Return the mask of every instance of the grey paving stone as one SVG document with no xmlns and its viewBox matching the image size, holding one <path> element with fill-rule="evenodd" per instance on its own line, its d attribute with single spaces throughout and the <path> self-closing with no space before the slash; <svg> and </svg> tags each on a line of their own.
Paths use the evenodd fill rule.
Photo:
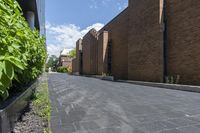
<svg viewBox="0 0 200 133">
<path fill-rule="evenodd" d="M 183 127 L 178 129 L 184 133 L 200 133 L 200 128 L 198 128 L 194 126 L 190 126 L 186 127 Z"/>
<path fill-rule="evenodd" d="M 65 74 L 49 74 L 49 89 L 52 107 L 52 117 L 51 124 L 53 133 L 133 133 L 196 133 L 196 132 L 200 133 L 199 128 L 200 117 L 199 113 L 200 107 L 200 94 L 196 93 L 173 90 L 143 86 L 114 82 L 103 81 L 98 79 L 77 76 L 73 76 Z"/>
<path fill-rule="evenodd" d="M 96 131 L 91 131 L 88 133 L 122 133 L 120 128 L 105 128 L 104 129 L 94 130 Z"/>
<path fill-rule="evenodd" d="M 200 113 L 200 109 L 186 109 L 185 112 L 190 115 L 199 115 Z"/>
<path fill-rule="evenodd" d="M 198 128 L 200 128 L 200 123 L 199 125 L 194 125 Z"/>
<path fill-rule="evenodd" d="M 140 123 L 147 122 L 157 121 L 161 121 L 167 118 L 162 114 L 149 114 L 151 115 L 137 116 L 136 117 L 137 121 L 142 122 Z"/>
<path fill-rule="evenodd" d="M 146 132 L 151 132 L 151 133 L 160 131 L 164 129 L 165 127 L 166 129 L 165 125 L 164 125 L 160 122 L 152 122 L 150 123 L 144 123 L 137 125 L 139 127 L 145 131 Z"/>
<path fill-rule="evenodd" d="M 76 131 L 75 127 L 72 125 L 52 125 L 51 128 L 53 133 L 72 133 Z"/>
<path fill-rule="evenodd" d="M 173 129 L 169 130 L 162 131 L 159 133 L 184 133 L 180 131 L 181 130 L 176 129 Z"/>
<path fill-rule="evenodd" d="M 84 126 L 82 127 L 86 130 L 95 130 L 101 128 L 93 121 L 89 121 L 91 122 L 83 122 L 82 121 L 81 126 Z"/>
<path fill-rule="evenodd" d="M 198 123 L 198 122 L 190 120 L 191 119 L 181 118 L 178 118 L 174 119 L 170 119 L 169 121 L 179 126 L 184 126 L 193 125 L 197 123 Z"/>
<path fill-rule="evenodd" d="M 136 128 L 134 129 L 133 129 L 132 133 L 144 133 L 146 132 L 141 129 Z"/>
<path fill-rule="evenodd" d="M 170 111 L 162 114 L 168 118 L 178 118 L 185 117 L 186 113 L 179 111 Z"/>
</svg>

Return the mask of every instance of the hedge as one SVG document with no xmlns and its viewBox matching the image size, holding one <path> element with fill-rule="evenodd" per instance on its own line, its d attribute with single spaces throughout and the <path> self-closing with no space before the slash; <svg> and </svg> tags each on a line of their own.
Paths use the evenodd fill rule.
<svg viewBox="0 0 200 133">
<path fill-rule="evenodd" d="M 57 72 L 61 73 L 65 73 L 69 72 L 67 67 L 61 66 L 57 68 Z"/>
<path fill-rule="evenodd" d="M 24 85 L 35 79 L 38 75 L 42 73 L 43 67 L 46 60 L 46 55 L 45 38 L 40 35 L 36 29 L 32 30 L 29 27 L 25 19 L 22 15 L 22 11 L 19 5 L 16 0 L 0 0 L 0 98 L 4 100 L 9 96 L 9 92 L 21 85 Z"/>
</svg>

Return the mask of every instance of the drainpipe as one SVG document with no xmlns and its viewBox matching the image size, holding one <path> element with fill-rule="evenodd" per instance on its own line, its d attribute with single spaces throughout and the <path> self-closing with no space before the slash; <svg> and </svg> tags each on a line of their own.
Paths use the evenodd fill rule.
<svg viewBox="0 0 200 133">
<path fill-rule="evenodd" d="M 163 81 L 165 84 L 166 80 L 166 76 L 168 75 L 167 66 L 167 42 L 168 44 L 167 39 L 167 0 L 163 0 L 163 24 L 164 28 L 163 31 L 164 29 L 163 34 Z"/>
<path fill-rule="evenodd" d="M 32 11 L 27 11 L 26 13 L 26 17 L 30 28 L 33 29 L 35 28 L 35 13 Z"/>
</svg>

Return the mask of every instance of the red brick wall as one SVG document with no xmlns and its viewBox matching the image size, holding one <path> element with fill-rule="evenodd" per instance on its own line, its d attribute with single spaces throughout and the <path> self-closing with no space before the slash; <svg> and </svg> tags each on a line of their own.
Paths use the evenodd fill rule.
<svg viewBox="0 0 200 133">
<path fill-rule="evenodd" d="M 191 84 L 200 85 L 200 1 L 198 0 L 167 0 L 167 18 L 168 24 L 167 22 L 168 28 L 168 47 L 167 51 L 168 59 L 167 57 L 168 65 L 168 75 L 171 76 L 180 75 L 180 83 L 183 84 Z"/>
<path fill-rule="evenodd" d="M 83 52 L 83 74 L 89 74 L 87 75 L 96 74 L 97 72 L 97 32 L 93 29 L 87 33 L 83 38 L 82 42 Z"/>
<path fill-rule="evenodd" d="M 108 31 L 108 40 L 111 41 L 112 39 L 112 73 L 114 77 L 118 79 L 118 78 L 123 79 L 127 79 L 128 73 L 127 66 L 128 68 L 128 54 L 127 50 L 128 46 L 128 22 L 129 20 L 128 9 L 126 9 L 120 14 L 116 17 L 109 23 L 105 26 L 99 31 L 100 35 L 103 31 Z"/>
<path fill-rule="evenodd" d="M 129 21 L 128 48 L 128 78 L 132 80 L 150 81 L 154 81 L 158 82 L 162 81 L 163 61 L 163 41 L 162 24 L 160 21 L 160 0 L 136 0 L 132 1 L 130 0 L 129 11 Z"/>
<path fill-rule="evenodd" d="M 67 67 L 73 68 L 72 67 L 72 59 L 70 57 L 66 56 L 60 56 L 59 63 L 60 61 L 60 66 Z"/>
</svg>

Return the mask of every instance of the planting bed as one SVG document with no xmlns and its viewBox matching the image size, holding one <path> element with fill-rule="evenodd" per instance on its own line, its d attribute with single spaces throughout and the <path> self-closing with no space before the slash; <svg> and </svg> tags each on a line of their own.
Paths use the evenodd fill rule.
<svg viewBox="0 0 200 133">
<path fill-rule="evenodd" d="M 50 133 L 50 129 L 49 125 L 51 112 L 50 103 L 48 92 L 47 74 L 43 74 L 39 79 L 39 83 L 37 87 L 29 105 L 24 111 L 24 112 L 22 115 L 15 124 L 14 130 L 13 133 Z"/>
<path fill-rule="evenodd" d="M 30 97 L 35 89 L 38 83 L 36 80 L 34 83 L 33 83 L 28 87 L 27 88 L 25 92 L 17 94 L 3 103 L 1 103 L 0 108 L 0 133 L 7 133 L 11 132 L 14 126 L 14 124 L 17 120 L 21 114 L 21 113 L 27 106 L 30 100 Z"/>
</svg>

